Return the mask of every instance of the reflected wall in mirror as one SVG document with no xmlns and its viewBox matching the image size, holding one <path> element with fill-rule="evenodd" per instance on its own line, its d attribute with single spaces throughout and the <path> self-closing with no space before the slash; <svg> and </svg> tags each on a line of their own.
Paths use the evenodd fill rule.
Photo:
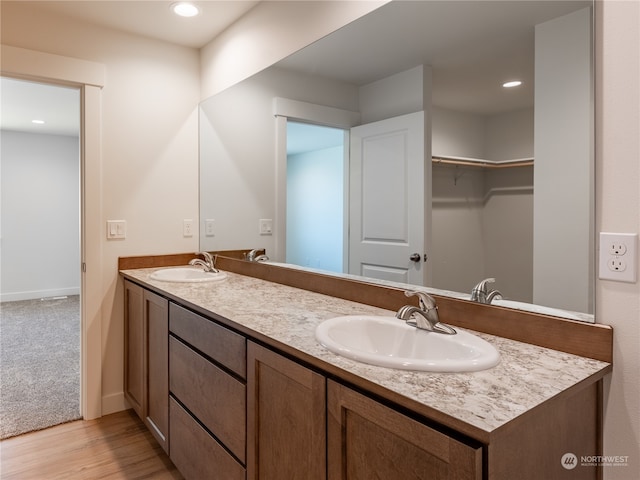
<svg viewBox="0 0 640 480">
<path fill-rule="evenodd" d="M 262 72 L 202 102 L 200 112 L 200 184 L 201 250 L 265 248 L 272 261 L 287 261 L 287 219 L 292 210 L 287 199 L 287 123 L 295 121 L 345 129 L 423 111 L 424 125 L 424 195 L 420 201 L 425 225 L 423 242 L 416 253 L 427 254 L 428 261 L 413 262 L 405 257 L 406 269 L 422 269 L 418 283 L 434 288 L 468 294 L 478 281 L 491 276 L 506 300 L 518 302 L 582 313 L 575 318 L 592 321 L 594 280 L 592 2 L 571 1 L 492 2 L 397 1 L 385 5 Z M 302 253 L 295 263 L 322 269 L 323 264 L 313 247 Z M 343 272 L 349 273 L 349 253 L 355 248 L 344 235 Z M 273 235 L 263 235 L 259 229 L 260 219 L 274 219 Z M 349 188 L 344 188 L 345 232 L 349 232 Z M 345 158 L 345 184 L 361 175 L 349 170 L 350 158 Z M 523 85 L 506 90 L 501 84 L 518 78 Z M 387 201 L 398 200 L 397 188 Z M 315 146 L 308 151 L 319 152 L 322 147 Z"/>
</svg>

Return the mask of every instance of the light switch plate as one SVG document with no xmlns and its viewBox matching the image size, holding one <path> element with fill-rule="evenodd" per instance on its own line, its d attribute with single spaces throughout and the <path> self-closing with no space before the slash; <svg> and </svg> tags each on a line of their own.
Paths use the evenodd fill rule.
<svg viewBox="0 0 640 480">
<path fill-rule="evenodd" d="M 206 219 L 205 222 L 205 234 L 207 237 L 211 237 L 215 236 L 215 220 L 213 219 Z"/>
<path fill-rule="evenodd" d="M 262 235 L 272 235 L 273 223 L 272 219 L 260 219 L 259 222 L 259 234 Z"/>
<path fill-rule="evenodd" d="M 126 220 L 107 220 L 107 239 L 126 239 Z"/>
</svg>

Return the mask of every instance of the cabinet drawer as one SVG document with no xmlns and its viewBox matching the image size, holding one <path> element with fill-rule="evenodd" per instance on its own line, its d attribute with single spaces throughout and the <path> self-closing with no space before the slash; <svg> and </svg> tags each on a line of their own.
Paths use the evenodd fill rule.
<svg viewBox="0 0 640 480">
<path fill-rule="evenodd" d="M 170 354 L 170 390 L 241 462 L 245 463 L 246 425 L 246 386 L 172 336 L 169 348 Z"/>
<path fill-rule="evenodd" d="M 183 340 L 243 378 L 246 378 L 246 341 L 244 337 L 204 317 L 171 302 L 170 307 L 170 331 Z"/>
<path fill-rule="evenodd" d="M 172 398 L 170 398 L 170 422 L 171 448 L 170 457 L 172 461 L 187 480 L 213 479 L 218 478 L 228 480 L 245 480 L 245 469 L 227 452 Z"/>
</svg>

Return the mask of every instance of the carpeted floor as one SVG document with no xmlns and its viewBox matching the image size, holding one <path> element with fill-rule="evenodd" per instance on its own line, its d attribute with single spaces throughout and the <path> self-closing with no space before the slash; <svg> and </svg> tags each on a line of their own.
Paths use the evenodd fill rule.
<svg viewBox="0 0 640 480">
<path fill-rule="evenodd" d="M 80 314 L 79 295 L 66 297 L 0 303 L 0 439 L 43 428 L 81 418 L 80 411 Z"/>
</svg>

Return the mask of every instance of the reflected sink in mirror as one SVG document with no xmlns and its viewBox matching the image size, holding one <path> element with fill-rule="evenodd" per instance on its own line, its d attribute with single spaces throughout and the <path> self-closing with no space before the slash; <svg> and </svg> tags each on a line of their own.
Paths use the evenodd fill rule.
<svg viewBox="0 0 640 480">
<path fill-rule="evenodd" d="M 336 354 L 369 364 L 398 369 L 437 372 L 471 372 L 492 368 L 500 362 L 500 355 L 493 345 L 471 333 L 457 329 L 457 335 L 445 335 L 415 328 L 394 317 L 354 315 L 333 318 L 323 322 L 316 328 L 316 339 L 325 347 Z"/>
<path fill-rule="evenodd" d="M 183 267 L 179 267 L 177 268 L 166 268 L 157 270 L 150 275 L 151 280 L 170 282 L 189 283 L 193 283 L 216 282 L 226 280 L 227 274 L 223 272 L 206 272 L 199 268 Z"/>
</svg>

